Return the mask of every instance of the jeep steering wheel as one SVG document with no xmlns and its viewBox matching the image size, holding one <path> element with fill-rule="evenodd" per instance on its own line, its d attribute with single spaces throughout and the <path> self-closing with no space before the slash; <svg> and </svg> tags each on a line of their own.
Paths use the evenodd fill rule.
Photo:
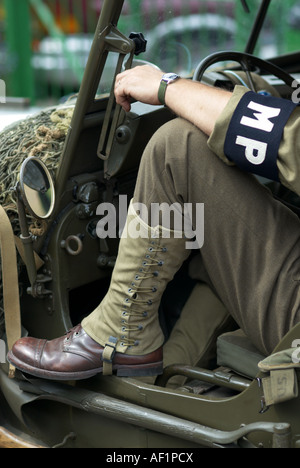
<svg viewBox="0 0 300 468">
<path fill-rule="evenodd" d="M 216 63 L 229 60 L 234 61 L 240 64 L 243 71 L 245 72 L 248 79 L 251 90 L 256 92 L 255 86 L 250 72 L 256 69 L 267 71 L 269 73 L 282 80 L 286 84 L 291 87 L 295 80 L 292 76 L 277 66 L 270 62 L 259 58 L 256 56 L 242 52 L 225 51 L 223 52 L 218 52 L 210 55 L 201 62 L 196 69 L 193 79 L 195 81 L 201 81 L 206 70 L 212 65 Z"/>
</svg>

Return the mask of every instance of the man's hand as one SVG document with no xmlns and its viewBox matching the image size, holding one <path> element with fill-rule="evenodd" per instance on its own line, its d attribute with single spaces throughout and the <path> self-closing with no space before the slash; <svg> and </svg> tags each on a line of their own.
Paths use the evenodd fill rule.
<svg viewBox="0 0 300 468">
<path fill-rule="evenodd" d="M 136 100 L 147 104 L 156 105 L 160 105 L 158 98 L 158 92 L 163 73 L 162 71 L 150 65 L 146 65 L 133 68 L 117 75 L 115 85 L 115 95 L 117 104 L 120 104 L 126 112 L 129 112 L 131 108 L 131 101 Z"/>
</svg>

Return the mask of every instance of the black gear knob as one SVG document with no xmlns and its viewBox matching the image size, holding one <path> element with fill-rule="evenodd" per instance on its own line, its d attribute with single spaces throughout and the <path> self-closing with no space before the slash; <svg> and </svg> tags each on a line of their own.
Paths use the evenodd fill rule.
<svg viewBox="0 0 300 468">
<path fill-rule="evenodd" d="M 134 41 L 135 45 L 135 55 L 138 55 L 146 51 L 147 41 L 144 36 L 143 33 L 139 32 L 141 33 L 132 32 L 129 36 L 130 39 Z"/>
</svg>

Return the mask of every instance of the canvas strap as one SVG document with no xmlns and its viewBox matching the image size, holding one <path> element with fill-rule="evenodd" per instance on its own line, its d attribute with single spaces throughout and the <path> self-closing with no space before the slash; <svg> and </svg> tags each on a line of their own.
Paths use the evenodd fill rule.
<svg viewBox="0 0 300 468">
<path fill-rule="evenodd" d="M 298 384 L 295 369 L 283 369 L 281 370 L 275 370 L 270 372 L 270 376 L 262 379 L 265 401 L 266 406 L 269 406 L 293 399 L 298 397 Z"/>
<path fill-rule="evenodd" d="M 102 356 L 103 366 L 103 375 L 112 375 L 113 371 L 113 359 L 116 351 L 117 339 L 117 338 L 111 336 L 105 346 L 103 352 Z"/>
<path fill-rule="evenodd" d="M 0 238 L 1 258 L 2 270 L 3 292 L 3 297 L 7 343 L 9 350 L 13 345 L 21 336 L 21 320 L 20 311 L 19 288 L 18 277 L 17 258 L 15 242 L 13 230 L 9 219 L 3 207 L 0 205 Z M 15 368 L 10 365 L 9 370 L 9 377 L 13 378 L 15 374 Z"/>
</svg>

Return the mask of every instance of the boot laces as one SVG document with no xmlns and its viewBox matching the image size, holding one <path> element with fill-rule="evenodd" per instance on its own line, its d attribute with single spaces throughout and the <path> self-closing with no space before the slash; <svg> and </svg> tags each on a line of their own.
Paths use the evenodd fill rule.
<svg viewBox="0 0 300 468">
<path fill-rule="evenodd" d="M 148 316 L 148 311 L 134 307 L 137 306 L 145 306 L 150 307 L 153 303 L 152 299 L 138 298 L 139 294 L 153 294 L 157 292 L 157 287 L 153 285 L 146 287 L 142 286 L 143 282 L 150 279 L 157 278 L 160 272 L 156 270 L 151 272 L 152 267 L 161 267 L 164 265 L 164 261 L 155 257 L 155 253 L 166 253 L 167 249 L 165 247 L 153 246 L 148 249 L 149 253 L 146 256 L 142 264 L 142 267 L 135 277 L 135 281 L 131 283 L 131 286 L 128 290 L 129 296 L 125 298 L 125 304 L 126 304 L 122 313 L 122 328 L 121 326 L 122 333 L 129 333 L 142 331 L 144 327 L 140 324 L 136 325 L 131 325 L 128 323 L 131 317 L 137 317 L 140 319 L 144 318 Z M 139 340 L 130 339 L 127 335 L 122 335 L 121 338 L 122 339 L 121 346 L 131 347 L 139 344 Z M 136 284 L 136 281 L 140 282 L 141 284 Z"/>
</svg>

